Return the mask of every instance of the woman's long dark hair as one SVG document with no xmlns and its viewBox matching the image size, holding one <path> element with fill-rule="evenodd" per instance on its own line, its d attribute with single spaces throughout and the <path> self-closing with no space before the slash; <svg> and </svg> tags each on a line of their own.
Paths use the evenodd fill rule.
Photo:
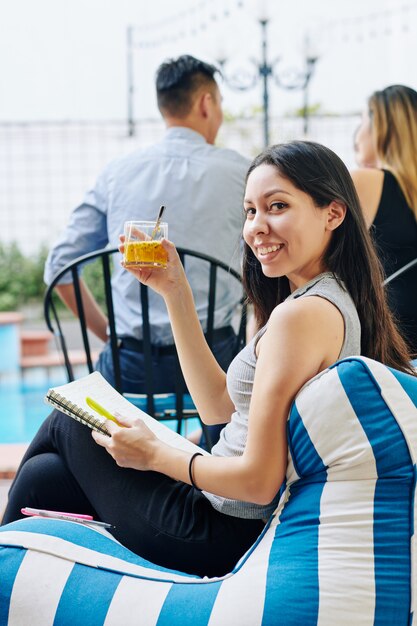
<svg viewBox="0 0 417 626">
<path fill-rule="evenodd" d="M 323 259 L 325 267 L 344 283 L 355 304 L 361 324 L 361 354 L 403 371 L 414 374 L 407 347 L 396 326 L 387 304 L 383 286 L 383 272 L 365 223 L 356 191 L 349 172 L 343 162 L 333 151 L 317 143 L 304 141 L 296 141 L 269 147 L 254 159 L 248 171 L 247 178 L 255 168 L 264 164 L 276 167 L 278 173 L 289 180 L 297 188 L 309 195 L 318 208 L 325 208 L 334 200 L 342 202 L 347 208 L 345 219 L 340 226 L 333 231 L 331 240 Z M 258 327 L 265 325 L 273 309 L 291 293 L 288 277 L 268 278 L 263 274 L 261 266 L 249 246 L 244 243 L 243 278 L 249 302 L 253 304 Z"/>
</svg>

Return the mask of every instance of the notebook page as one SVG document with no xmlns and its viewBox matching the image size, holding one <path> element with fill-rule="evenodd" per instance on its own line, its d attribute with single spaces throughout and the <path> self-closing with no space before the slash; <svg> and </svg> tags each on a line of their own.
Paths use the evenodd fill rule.
<svg viewBox="0 0 417 626">
<path fill-rule="evenodd" d="M 113 415 L 115 411 L 124 416 L 133 418 L 138 417 L 142 419 L 158 438 L 175 448 L 190 452 L 200 452 L 204 454 L 210 454 L 205 451 L 182 436 L 175 432 L 134 405 L 121 395 L 109 384 L 99 372 L 94 372 L 86 376 L 78 379 L 78 380 L 59 386 L 53 388 L 54 391 L 90 414 L 94 414 L 94 412 L 88 405 L 85 398 L 88 396 L 95 400 Z"/>
</svg>

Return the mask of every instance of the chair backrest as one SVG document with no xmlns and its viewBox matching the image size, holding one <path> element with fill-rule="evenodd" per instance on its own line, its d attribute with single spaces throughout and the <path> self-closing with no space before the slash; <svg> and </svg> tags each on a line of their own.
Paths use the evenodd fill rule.
<svg viewBox="0 0 417 626">
<path fill-rule="evenodd" d="M 56 287 L 64 274 L 71 273 L 83 345 L 88 369 L 90 373 L 94 370 L 91 347 L 87 329 L 85 312 L 80 290 L 80 268 L 93 260 L 100 259 L 105 293 L 105 305 L 109 326 L 109 339 L 112 355 L 116 390 L 122 392 L 120 364 L 111 283 L 111 268 L 110 257 L 119 251 L 116 247 L 96 251 L 77 258 L 58 272 L 46 290 L 44 301 L 44 314 L 47 327 L 56 337 L 63 355 L 68 381 L 74 380 L 73 368 L 60 314 L 62 308 L 58 306 L 53 296 Z M 241 276 L 225 264 L 207 255 L 184 248 L 177 248 L 182 263 L 187 269 L 187 259 L 199 259 L 208 265 L 207 320 L 205 336 L 209 346 L 212 347 L 215 313 L 217 272 L 227 272 L 233 279 L 241 284 Z M 140 283 L 140 295 L 142 314 L 143 338 L 142 336 L 145 371 L 146 412 L 158 418 L 164 417 L 155 410 L 155 396 L 153 388 L 153 370 L 148 298 L 148 288 Z M 172 411 L 164 410 L 166 420 L 172 414 L 178 421 L 178 431 L 183 417 L 188 415 L 184 408 L 184 397 L 185 385 L 177 357 L 176 362 L 175 393 L 171 400 L 173 404 Z M 238 318 L 238 326 L 235 350 L 235 354 L 244 346 L 246 335 L 246 305 L 242 287 L 242 295 L 237 312 Z"/>
<path fill-rule="evenodd" d="M 383 284 L 386 289 L 389 303 L 401 330 L 405 338 L 413 357 L 417 357 L 417 258 L 414 258 L 394 272 L 385 279 Z"/>
<path fill-rule="evenodd" d="M 417 258 L 415 258 L 408 263 L 403 266 L 389 276 L 384 280 L 383 285 L 386 286 L 397 279 L 401 277 L 405 274 L 410 271 L 417 266 Z"/>
</svg>

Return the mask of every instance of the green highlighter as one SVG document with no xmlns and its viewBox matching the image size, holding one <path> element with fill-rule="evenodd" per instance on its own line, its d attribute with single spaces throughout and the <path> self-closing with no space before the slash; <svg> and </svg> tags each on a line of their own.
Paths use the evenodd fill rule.
<svg viewBox="0 0 417 626">
<path fill-rule="evenodd" d="M 90 397 L 86 397 L 86 402 L 89 407 L 107 419 L 108 419 L 114 422 L 119 426 L 121 426 L 121 425 L 114 416 L 97 402 L 91 398 Z"/>
</svg>

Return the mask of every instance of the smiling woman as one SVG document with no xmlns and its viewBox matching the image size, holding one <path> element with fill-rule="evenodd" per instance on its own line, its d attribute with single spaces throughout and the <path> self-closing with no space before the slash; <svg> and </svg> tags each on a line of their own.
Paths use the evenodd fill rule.
<svg viewBox="0 0 417 626">
<path fill-rule="evenodd" d="M 382 281 L 382 270 L 366 227 L 356 191 L 345 165 L 331 150 L 312 142 L 292 142 L 267 149 L 254 160 L 248 172 L 245 206 L 246 218 L 244 229 L 245 240 L 244 279 L 249 296 L 253 301 L 259 329 L 265 325 L 275 307 L 286 299 L 294 289 L 323 271 L 330 271 L 350 295 L 355 304 L 361 327 L 361 353 L 401 368 L 406 367 L 409 355 L 389 312 L 380 285 Z M 263 253 L 272 245 L 280 245 L 280 250 Z"/>
<path fill-rule="evenodd" d="M 313 411 L 308 431 L 317 433 L 312 440 L 304 427 L 305 406 L 290 411 L 297 394 L 339 359 L 361 354 L 411 374 L 407 351 L 387 308 L 381 283 L 381 270 L 362 215 L 353 182 L 344 164 L 331 150 L 311 142 L 294 142 L 269 148 L 254 160 L 248 172 L 245 200 L 244 251 L 243 273 L 249 299 L 253 303 L 259 330 L 251 342 L 235 357 L 226 374 L 218 365 L 205 340 L 195 308 L 192 293 L 173 242 L 162 240 L 169 259 L 164 273 L 148 268 L 126 268 L 140 281 L 165 298 L 184 377 L 202 420 L 208 424 L 228 422 L 210 456 L 170 447 L 156 437 L 142 421 L 117 415 L 119 425 L 109 421 L 110 437 L 91 432 L 76 422 L 56 412 L 45 421 L 29 448 L 10 491 L 4 523 L 21 518 L 21 507 L 82 511 L 114 525 L 113 535 L 133 552 L 161 566 L 205 576 L 221 576 L 230 571 L 263 530 L 274 511 L 279 511 L 278 562 L 292 562 L 307 589 L 317 585 L 317 542 L 319 531 L 334 542 L 326 545 L 330 596 L 336 597 L 332 586 L 337 574 L 345 587 L 365 566 L 374 576 L 373 515 L 377 489 L 360 486 L 369 484 L 369 464 L 375 469 L 374 459 L 358 466 L 356 441 L 352 440 L 351 410 Z M 359 596 L 360 611 L 374 611 L 376 588 L 373 577 L 368 596 Z M 284 574 L 277 577 L 277 599 L 285 606 L 288 581 Z M 403 566 L 404 591 L 409 593 L 409 569 Z M 345 610 L 328 623 L 347 624 Z M 301 604 L 293 624 L 306 623 Z M 339 507 L 346 493 L 340 486 L 349 488 L 348 509 Z M 347 540 L 334 530 L 335 525 L 349 529 Z M 383 532 L 392 539 L 394 526 L 388 522 Z M 396 556 L 394 549 L 386 554 L 391 568 Z M 366 554 L 357 535 L 368 538 Z M 370 415 L 371 428 L 380 415 Z"/>
<path fill-rule="evenodd" d="M 247 181 L 245 204 L 246 220 L 243 233 L 245 240 L 260 263 L 264 274 L 271 277 L 287 275 L 292 291 L 313 278 L 325 269 L 323 252 L 329 244 L 332 233 L 341 223 L 345 217 L 346 207 L 343 202 L 333 200 L 322 210 L 317 208 L 311 196 L 297 188 L 289 179 L 281 175 L 273 165 L 263 164 L 253 170 Z"/>
</svg>

